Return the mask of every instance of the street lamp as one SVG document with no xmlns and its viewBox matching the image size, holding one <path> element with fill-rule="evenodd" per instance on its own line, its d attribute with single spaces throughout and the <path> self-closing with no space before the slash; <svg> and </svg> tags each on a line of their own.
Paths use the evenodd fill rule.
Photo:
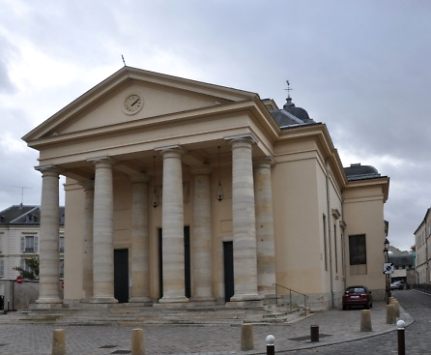
<svg viewBox="0 0 431 355">
<path fill-rule="evenodd" d="M 386 303 L 389 303 L 389 298 L 391 297 L 390 284 L 390 273 L 386 271 L 385 272 L 385 295 Z M 389 246 L 390 242 L 389 241 L 386 237 L 384 243 L 384 250 L 383 248 L 385 263 L 389 263 Z"/>
</svg>

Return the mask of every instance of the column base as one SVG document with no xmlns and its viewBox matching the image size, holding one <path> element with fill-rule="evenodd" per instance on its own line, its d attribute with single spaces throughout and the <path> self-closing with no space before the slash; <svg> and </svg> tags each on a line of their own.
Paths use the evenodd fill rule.
<svg viewBox="0 0 431 355">
<path fill-rule="evenodd" d="M 146 305 L 151 305 L 153 304 L 153 300 L 151 298 L 147 297 L 132 297 L 129 299 L 129 303 L 142 303 Z"/>
<path fill-rule="evenodd" d="M 260 295 L 256 293 L 252 293 L 254 294 L 236 294 L 230 298 L 230 302 L 234 302 L 251 301 L 260 301 L 264 299 L 263 295 Z"/>
<path fill-rule="evenodd" d="M 175 296 L 165 297 L 165 296 L 160 299 L 157 301 L 161 304 L 165 304 L 182 303 L 188 303 L 189 301 L 189 299 L 184 296 Z"/>
<path fill-rule="evenodd" d="M 58 298 L 40 298 L 35 301 L 35 303 L 30 304 L 29 308 L 31 309 L 29 310 L 47 310 L 62 309 L 63 305 L 62 301 Z"/>
<path fill-rule="evenodd" d="M 100 304 L 111 304 L 118 303 L 118 300 L 113 297 L 95 297 L 88 299 L 83 303 Z"/>
<path fill-rule="evenodd" d="M 216 298 L 210 297 L 193 297 L 190 299 L 190 303 L 194 304 L 198 307 L 207 306 L 213 306 L 216 304 L 215 299 Z"/>
</svg>

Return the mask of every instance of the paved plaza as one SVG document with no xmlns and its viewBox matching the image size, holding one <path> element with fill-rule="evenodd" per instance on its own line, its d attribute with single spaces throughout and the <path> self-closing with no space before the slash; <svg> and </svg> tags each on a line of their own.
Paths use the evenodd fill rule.
<svg viewBox="0 0 431 355">
<path fill-rule="evenodd" d="M 254 324 L 253 329 L 255 350 L 243 353 L 240 348 L 241 326 L 228 324 L 206 325 L 154 325 L 131 326 L 112 325 L 22 324 L 17 321 L 17 314 L 12 313 L 0 316 L 0 354 L 21 355 L 42 355 L 51 354 L 52 330 L 60 328 L 65 330 L 67 354 L 81 354 L 88 355 L 105 354 L 130 354 L 131 344 L 131 329 L 138 327 L 143 328 L 146 354 L 254 354 L 265 353 L 265 338 L 269 333 L 276 337 L 276 352 L 278 353 L 348 341 L 367 337 L 371 337 L 395 330 L 395 325 L 386 325 L 386 312 L 384 303 L 376 303 L 371 311 L 373 332 L 360 332 L 360 324 L 361 310 L 346 311 L 334 310 L 316 313 L 290 323 L 272 324 Z M 309 341 L 310 325 L 319 325 L 320 331 L 320 342 L 316 344 Z M 402 311 L 401 317 L 411 324 L 412 320 L 408 314 Z"/>
</svg>

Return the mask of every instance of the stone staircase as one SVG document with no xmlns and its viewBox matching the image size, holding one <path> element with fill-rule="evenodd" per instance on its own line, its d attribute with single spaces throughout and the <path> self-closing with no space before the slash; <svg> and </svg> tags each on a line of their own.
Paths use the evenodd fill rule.
<svg viewBox="0 0 431 355">
<path fill-rule="evenodd" d="M 129 303 L 115 304 L 91 304 L 65 305 L 57 309 L 32 309 L 25 311 L 14 312 L 0 317 L 0 323 L 12 323 L 53 324 L 76 325 L 94 325 L 115 324 L 129 326 L 134 326 L 150 324 L 193 325 L 235 324 L 252 323 L 279 323 L 290 322 L 304 315 L 303 311 L 297 309 L 292 312 L 284 306 L 278 306 L 272 302 L 261 302 L 236 306 L 231 304 L 223 305 L 201 305 L 193 303 L 182 305 L 164 305 L 156 304 L 152 306 L 144 306 L 140 304 Z"/>
</svg>

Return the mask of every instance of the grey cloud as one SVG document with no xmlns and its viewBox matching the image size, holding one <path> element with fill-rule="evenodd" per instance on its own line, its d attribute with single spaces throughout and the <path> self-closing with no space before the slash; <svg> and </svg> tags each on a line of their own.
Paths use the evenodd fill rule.
<svg viewBox="0 0 431 355">
<path fill-rule="evenodd" d="M 284 81 L 289 78 L 294 88 L 292 94 L 294 103 L 307 109 L 314 119 L 327 123 L 337 148 L 357 154 L 366 161 L 373 156 L 391 156 L 410 163 L 406 166 L 383 165 L 378 167 L 383 174 L 391 176 L 391 190 L 385 213 L 391 224 L 390 235 L 395 244 L 409 246 L 412 231 L 421 220 L 431 198 L 425 191 L 431 191 L 427 178 L 431 173 L 429 169 L 429 149 L 431 102 L 428 91 L 431 74 L 429 67 L 431 60 L 431 23 L 429 19 L 431 3 L 426 1 L 406 2 L 395 0 L 344 2 L 336 0 L 302 2 L 279 0 L 269 2 L 255 1 L 211 1 L 191 0 L 186 2 L 170 1 L 107 1 L 77 2 L 50 0 L 30 6 L 17 25 L 17 18 L 0 13 L 0 23 L 29 40 L 55 60 L 68 61 L 89 69 L 116 62 L 120 68 L 120 54 L 124 53 L 129 64 L 151 70 L 148 58 L 167 53 L 196 71 L 195 79 L 257 92 L 263 97 L 272 97 L 282 106 L 285 98 Z M 7 67 L 0 64 L 0 84 L 7 81 Z M 61 92 L 68 100 L 80 94 L 73 83 L 73 94 Z M 175 74 L 161 65 L 159 70 Z"/>
</svg>

